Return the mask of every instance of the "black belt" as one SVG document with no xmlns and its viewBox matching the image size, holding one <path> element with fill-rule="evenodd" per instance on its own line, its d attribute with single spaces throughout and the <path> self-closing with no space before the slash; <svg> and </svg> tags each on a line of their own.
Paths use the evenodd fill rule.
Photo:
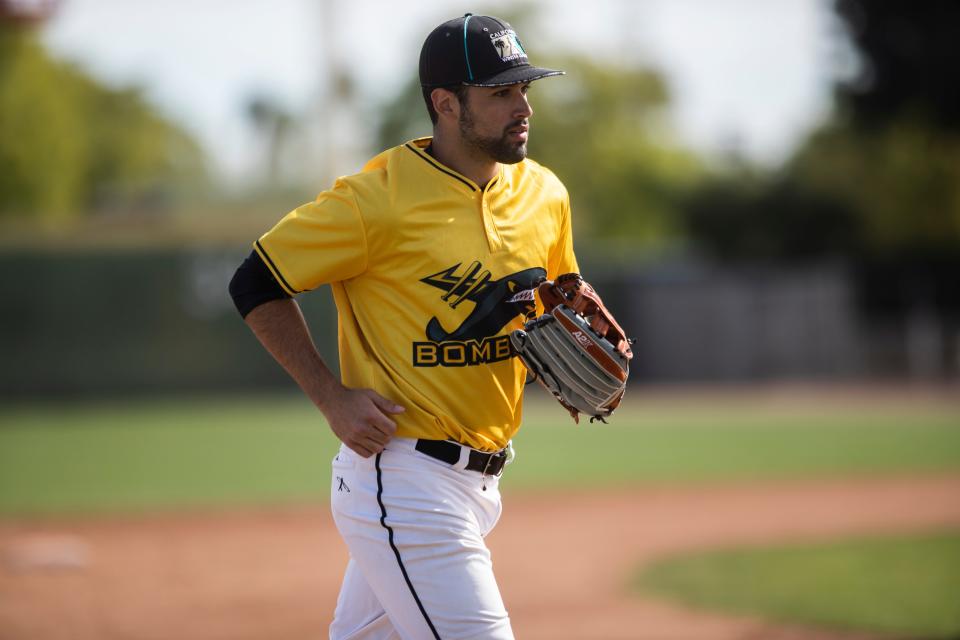
<svg viewBox="0 0 960 640">
<path fill-rule="evenodd" d="M 480 472 L 486 475 L 497 476 L 501 475 L 508 456 L 506 449 L 493 453 L 487 453 L 468 448 L 469 456 L 466 469 Z M 452 465 L 456 464 L 460 460 L 461 445 L 454 442 L 442 440 L 431 440 L 419 439 L 415 446 L 417 450 L 429 456 Z"/>
</svg>

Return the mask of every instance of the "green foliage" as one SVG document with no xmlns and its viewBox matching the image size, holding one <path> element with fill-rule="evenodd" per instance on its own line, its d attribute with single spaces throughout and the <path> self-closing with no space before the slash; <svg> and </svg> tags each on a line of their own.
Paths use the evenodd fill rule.
<svg viewBox="0 0 960 640">
<path fill-rule="evenodd" d="M 96 209 L 110 209 L 133 206 L 150 209 L 162 208 L 183 191 L 201 188 L 205 172 L 202 154 L 194 140 L 182 130 L 158 115 L 144 100 L 139 91 L 133 89 L 115 90 L 106 89 L 81 76 L 77 81 L 84 102 L 89 108 L 87 123 L 91 138 L 96 141 L 96 152 L 90 155 L 85 180 L 86 186 L 84 205 Z"/>
<path fill-rule="evenodd" d="M 693 195 L 685 210 L 692 242 L 724 258 L 790 259 L 810 255 L 840 254 L 862 263 L 901 261 L 904 273 L 889 269 L 898 280 L 924 282 L 927 289 L 939 289 L 935 268 L 916 264 L 933 255 L 937 264 L 955 264 L 960 257 L 960 114 L 957 91 L 944 73 L 960 64 L 960 49 L 954 45 L 956 17 L 960 16 L 960 6 L 947 0 L 924 3 L 873 3 L 862 0 L 835 0 L 836 13 L 847 23 L 850 40 L 863 62 L 857 78 L 839 82 L 835 89 L 836 107 L 831 119 L 812 134 L 781 173 L 757 178 L 736 173 L 721 176 Z"/>
<path fill-rule="evenodd" d="M 32 30 L 0 24 L 0 217 L 23 216 L 50 221 L 75 217 L 83 211 L 124 209 L 153 210 L 162 208 L 184 191 L 201 188 L 206 180 L 202 153 L 190 136 L 155 112 L 136 89 L 108 89 L 75 67 L 52 59 L 41 47 Z"/>
<path fill-rule="evenodd" d="M 936 257 L 948 261 L 960 257 L 960 136 L 915 118 L 901 118 L 882 127 L 865 127 L 838 115 L 808 138 L 782 172 L 753 175 L 746 172 L 719 174 L 696 188 L 684 204 L 685 227 L 693 243 L 722 258 L 783 260 L 821 256 L 843 256 L 860 261 L 916 260 L 920 257 Z"/>
<path fill-rule="evenodd" d="M 688 237 L 709 255 L 725 260 L 798 260 L 846 255 L 857 251 L 860 240 L 859 231 L 853 212 L 839 197 L 823 195 L 792 177 L 761 178 L 740 175 L 711 178 L 693 191 L 683 207 Z"/>
<path fill-rule="evenodd" d="M 938 0 L 920 5 L 905 3 L 872 3 L 861 0 L 836 0 L 838 16 L 847 23 L 851 41 L 862 59 L 859 77 L 836 85 L 836 108 L 832 119 L 811 135 L 786 168 L 793 180 L 808 189 L 839 202 L 853 214 L 854 241 L 848 252 L 871 260 L 900 259 L 908 255 L 960 256 L 960 134 L 958 128 L 957 92 L 944 74 L 960 62 L 960 50 L 954 44 L 954 26 L 960 10 L 954 1 Z"/>
<path fill-rule="evenodd" d="M 531 100 L 535 112 L 531 120 L 530 156 L 540 159 L 558 174 L 568 188 L 581 233 L 598 238 L 627 238 L 649 247 L 676 239 L 679 233 L 678 211 L 681 198 L 700 176 L 697 159 L 669 138 L 666 111 L 668 100 L 667 90 L 659 75 L 650 70 L 597 63 L 584 58 L 550 60 L 547 65 L 566 70 L 567 76 L 536 83 L 531 91 Z"/>
<path fill-rule="evenodd" d="M 555 171 L 570 191 L 577 235 L 609 239 L 626 239 L 648 245 L 663 243 L 678 235 L 678 206 L 682 196 L 701 174 L 697 159 L 669 138 L 665 115 L 668 99 L 665 84 L 655 72 L 641 68 L 611 66 L 576 57 L 549 60 L 539 55 L 538 64 L 567 71 L 567 76 L 534 82 L 529 97 L 535 113 L 531 117 L 530 156 Z M 413 78 L 385 108 L 378 138 L 381 147 L 386 148 L 432 131 L 419 84 Z"/>
<path fill-rule="evenodd" d="M 864 129 L 838 118 L 814 132 L 781 172 L 752 174 L 746 172 L 719 174 L 698 186 L 684 202 L 683 220 L 692 243 L 721 258 L 783 260 L 823 256 L 843 256 L 863 261 L 904 259 L 908 256 L 960 256 L 960 136 L 937 130 L 918 120 L 903 120 L 878 129 Z"/>
<path fill-rule="evenodd" d="M 840 198 L 852 207 L 862 239 L 862 250 L 873 255 L 888 255 L 909 252 L 960 252 L 960 135 L 938 130 L 927 123 L 912 119 L 901 119 L 881 129 L 863 129 L 851 124 L 836 122 L 815 133 L 798 153 L 791 168 L 798 179 L 816 189 Z"/>
<path fill-rule="evenodd" d="M 907 537 L 858 539 L 829 544 L 721 551 L 664 560 L 647 569 L 638 582 L 645 588 L 695 605 L 753 614 L 790 622 L 895 634 L 899 637 L 953 639 L 960 633 L 960 533 L 942 533 Z"/>
<path fill-rule="evenodd" d="M 329 461 L 339 446 L 318 412 L 305 398 L 294 396 L 122 402 L 77 405 L 4 407 L 0 412 L 0 514 L 149 509 L 207 505 L 268 504 L 325 500 L 329 490 Z M 622 407 L 610 425 L 574 425 L 555 403 L 528 403 L 523 427 L 516 440 L 517 460 L 503 477 L 504 490 L 550 490 L 645 483 L 731 481 L 953 470 L 960 468 L 960 422 L 956 411 L 909 406 L 896 410 L 760 410 L 741 403 L 708 408 L 682 408 L 683 402 L 655 403 L 645 399 L 642 410 Z"/>
<path fill-rule="evenodd" d="M 52 215 L 61 215 L 74 208 L 83 197 L 85 164 L 92 142 L 86 134 L 83 115 L 76 107 L 76 98 L 70 72 L 65 68 L 50 61 L 30 33 L 0 25 L 0 214 L 21 211 L 37 210 Z"/>
</svg>

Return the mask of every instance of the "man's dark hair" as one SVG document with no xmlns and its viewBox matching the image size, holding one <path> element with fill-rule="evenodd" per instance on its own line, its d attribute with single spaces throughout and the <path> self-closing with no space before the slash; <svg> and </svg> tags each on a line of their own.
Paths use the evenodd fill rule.
<svg viewBox="0 0 960 640">
<path fill-rule="evenodd" d="M 422 87 L 422 91 L 424 99 L 432 124 L 436 125 L 438 121 L 438 115 L 432 104 L 431 94 L 434 89 L 441 88 L 453 92 L 461 104 L 465 103 L 467 96 L 467 85 L 459 84 L 450 86 L 436 87 Z"/>
</svg>

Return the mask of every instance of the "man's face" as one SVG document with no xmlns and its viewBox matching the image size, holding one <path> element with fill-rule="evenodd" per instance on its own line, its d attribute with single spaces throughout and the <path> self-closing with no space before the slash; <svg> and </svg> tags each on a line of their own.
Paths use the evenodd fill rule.
<svg viewBox="0 0 960 640">
<path fill-rule="evenodd" d="M 459 127 L 463 142 L 501 163 L 512 164 L 519 162 L 526 157 L 529 122 L 532 110 L 526 97 L 530 83 L 496 87 L 468 87 L 460 108 Z"/>
</svg>

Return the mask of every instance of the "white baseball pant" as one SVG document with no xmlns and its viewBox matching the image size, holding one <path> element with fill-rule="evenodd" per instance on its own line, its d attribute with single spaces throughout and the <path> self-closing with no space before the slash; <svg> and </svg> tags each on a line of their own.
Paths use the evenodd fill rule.
<svg viewBox="0 0 960 640">
<path fill-rule="evenodd" d="M 451 465 L 415 450 L 416 439 L 394 438 L 381 453 L 365 459 L 343 445 L 334 460 L 331 499 L 334 520 L 351 553 L 330 630 L 330 640 L 514 640 L 510 624 L 493 572 L 490 553 L 483 540 L 499 519 L 502 510 L 497 478 L 465 469 L 469 450 L 464 447 L 458 463 Z"/>
</svg>

